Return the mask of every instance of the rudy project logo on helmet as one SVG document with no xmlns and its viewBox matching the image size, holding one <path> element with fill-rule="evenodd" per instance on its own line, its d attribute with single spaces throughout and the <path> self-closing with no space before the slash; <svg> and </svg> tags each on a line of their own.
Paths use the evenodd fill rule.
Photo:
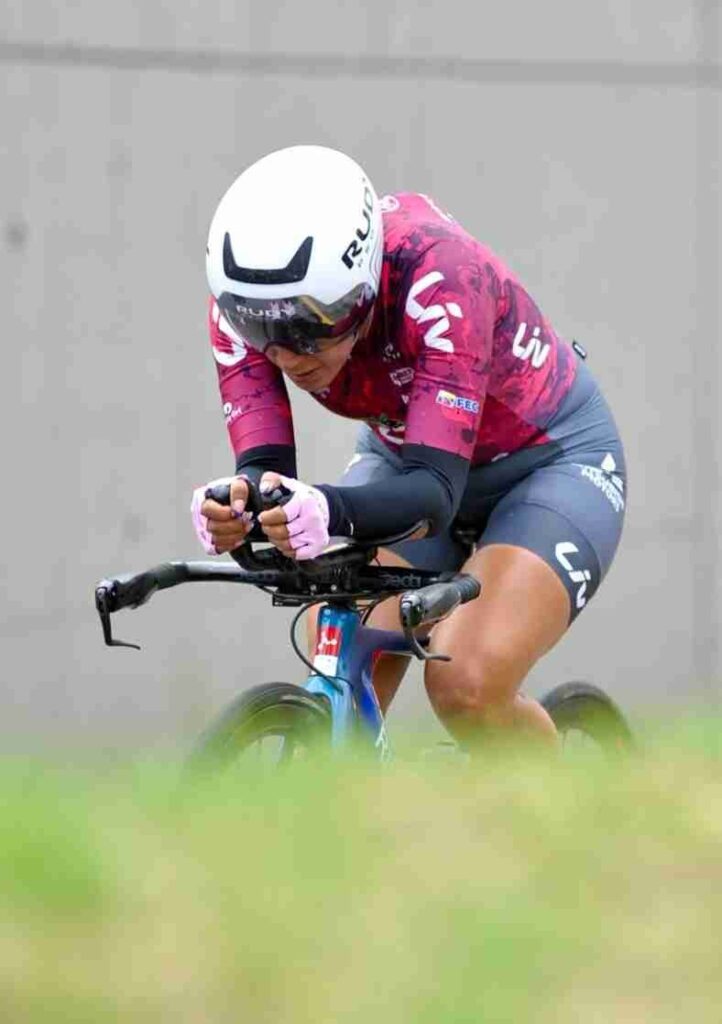
<svg viewBox="0 0 722 1024">
<path fill-rule="evenodd" d="M 234 314 L 242 319 L 261 318 L 267 318 L 273 320 L 289 319 L 300 314 L 298 308 L 293 301 L 283 300 L 262 304 L 252 305 L 250 300 L 238 298 L 233 302 Z"/>
<path fill-rule="evenodd" d="M 355 235 L 342 254 L 341 259 L 350 271 L 361 260 L 364 250 L 360 244 L 367 241 L 371 232 L 374 197 L 368 182 L 364 182 L 363 207 L 361 212 L 362 224 L 356 230 Z"/>
</svg>

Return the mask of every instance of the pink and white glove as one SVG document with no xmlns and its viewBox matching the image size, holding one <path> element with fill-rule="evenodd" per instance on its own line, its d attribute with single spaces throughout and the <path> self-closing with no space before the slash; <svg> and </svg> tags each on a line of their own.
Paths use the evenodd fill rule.
<svg viewBox="0 0 722 1024">
<path fill-rule="evenodd" d="M 219 485 L 230 485 L 237 477 L 225 477 L 210 481 L 194 490 L 190 507 L 192 522 L 197 536 L 206 553 L 214 556 L 219 553 L 215 548 L 212 537 L 208 529 L 208 520 L 206 516 L 202 515 L 200 510 L 206 498 L 206 493 L 209 488 Z M 249 521 L 253 518 L 251 514 L 245 512 L 240 514 Z"/>
<path fill-rule="evenodd" d="M 318 489 L 291 478 L 280 476 L 280 482 L 294 494 L 283 507 L 286 517 L 290 544 L 299 560 L 315 558 L 329 545 L 329 507 L 325 495 Z M 262 493 L 272 489 L 261 482 Z"/>
</svg>

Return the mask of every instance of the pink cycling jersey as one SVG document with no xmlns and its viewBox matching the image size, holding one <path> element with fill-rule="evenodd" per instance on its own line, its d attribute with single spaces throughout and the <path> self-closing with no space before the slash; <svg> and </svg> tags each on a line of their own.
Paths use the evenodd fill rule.
<svg viewBox="0 0 722 1024">
<path fill-rule="evenodd" d="M 424 194 L 400 193 L 383 197 L 384 255 L 379 295 L 369 333 L 355 345 L 351 357 L 328 389 L 312 397 L 337 415 L 365 421 L 393 451 L 403 444 L 429 446 L 469 460 L 474 465 L 489 463 L 500 455 L 547 442 L 546 428 L 574 381 L 578 364 L 571 346 L 561 340 L 518 280 L 492 251 L 469 234 Z M 262 445 L 293 445 L 291 410 L 282 373 L 232 331 L 211 299 L 210 330 L 227 427 L 236 457 Z"/>
</svg>

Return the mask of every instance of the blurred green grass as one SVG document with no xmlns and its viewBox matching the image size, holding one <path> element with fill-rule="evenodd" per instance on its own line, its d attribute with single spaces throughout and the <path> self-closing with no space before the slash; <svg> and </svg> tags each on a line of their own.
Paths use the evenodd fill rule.
<svg viewBox="0 0 722 1024">
<path fill-rule="evenodd" d="M 388 767 L 358 761 L 294 766 L 292 771 L 266 776 L 180 779 L 173 763 L 64 767 L 35 760 L 0 762 L 0 1020 L 14 1023 L 55 1021 L 252 1022 L 259 1024 L 499 1022 L 558 1024 L 629 1022 L 722 1021 L 722 759 L 719 721 L 685 721 L 647 734 L 643 751 L 611 765 L 586 758 L 555 763 L 509 755 L 466 762 L 452 758 L 423 758 L 411 747 Z"/>
</svg>

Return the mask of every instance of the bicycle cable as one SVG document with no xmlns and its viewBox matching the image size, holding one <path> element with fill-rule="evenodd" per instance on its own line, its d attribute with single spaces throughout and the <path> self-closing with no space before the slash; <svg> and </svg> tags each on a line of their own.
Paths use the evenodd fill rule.
<svg viewBox="0 0 722 1024">
<path fill-rule="evenodd" d="M 371 602 L 364 611 L 361 620 L 361 624 L 365 625 L 367 623 L 370 616 L 379 604 L 387 599 L 387 594 Z"/>
</svg>

